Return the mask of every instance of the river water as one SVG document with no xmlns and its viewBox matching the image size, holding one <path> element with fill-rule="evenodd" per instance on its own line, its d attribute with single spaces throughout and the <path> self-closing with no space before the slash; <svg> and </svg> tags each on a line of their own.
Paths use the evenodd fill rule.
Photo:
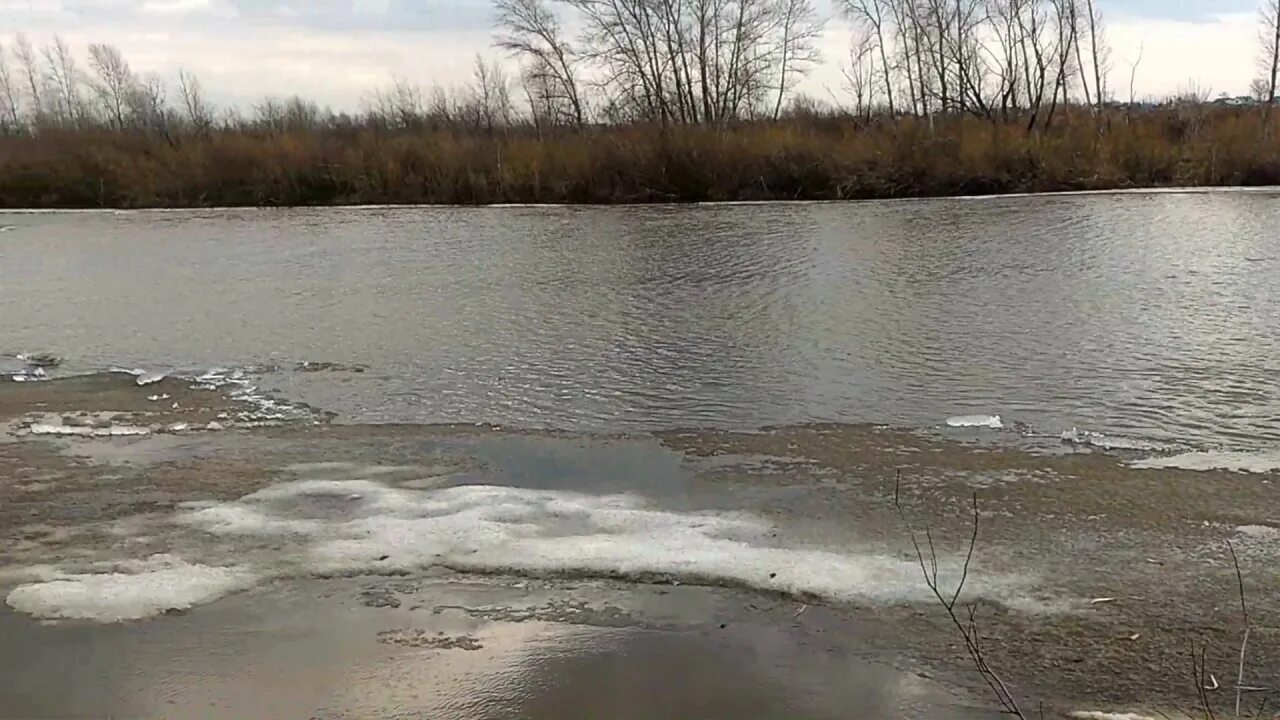
<svg viewBox="0 0 1280 720">
<path fill-rule="evenodd" d="M 998 415 L 1025 437 L 1098 432 L 1115 443 L 1256 451 L 1280 441 L 1280 202 L 1274 193 L 1230 191 L 957 199 L 879 203 L 613 207 L 385 208 L 2 214 L 0 222 L 0 354 L 47 349 L 69 358 L 64 373 L 120 365 L 192 370 L 218 366 L 257 366 L 264 386 L 359 422 L 490 422 L 519 427 L 604 431 L 689 427 L 748 428 L 815 421 L 862 422 L 932 428 L 957 415 Z M 360 366 L 335 373 L 296 372 L 302 362 Z"/>
</svg>

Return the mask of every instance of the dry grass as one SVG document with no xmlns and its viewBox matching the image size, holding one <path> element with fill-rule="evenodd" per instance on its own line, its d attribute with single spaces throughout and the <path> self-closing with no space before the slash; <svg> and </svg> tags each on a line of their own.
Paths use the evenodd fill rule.
<svg viewBox="0 0 1280 720">
<path fill-rule="evenodd" d="M 540 137 L 524 127 L 491 134 L 455 129 L 388 132 L 364 127 L 275 133 L 225 129 L 206 136 L 162 136 L 104 131 L 47 131 L 36 137 L 0 137 L 0 207 L 112 207 L 537 202 L 600 203 L 782 199 L 842 199 L 1200 185 L 1259 185 L 1280 183 L 1280 146 L 1275 133 L 1264 133 L 1260 111 L 1190 107 L 1146 112 L 1127 120 L 1122 112 L 1097 120 L 1080 110 L 1061 114 L 1052 129 L 1028 135 L 1021 122 L 995 125 L 972 117 L 904 118 L 863 123 L 847 118 L 804 118 L 740 124 L 728 128 L 632 126 L 563 131 Z"/>
</svg>

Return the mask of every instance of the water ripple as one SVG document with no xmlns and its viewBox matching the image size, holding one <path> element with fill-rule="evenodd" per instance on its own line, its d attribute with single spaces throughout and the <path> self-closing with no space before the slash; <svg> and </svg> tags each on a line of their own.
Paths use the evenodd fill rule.
<svg viewBox="0 0 1280 720">
<path fill-rule="evenodd" d="M 1280 294 L 1274 276 L 1280 206 L 1270 193 L 1216 193 L 1200 195 L 1128 195 L 889 203 L 607 208 L 404 209 L 326 209 L 113 215 L 48 213 L 0 217 L 32 242 L 0 244 L 0 336 L 15 349 L 48 348 L 81 365 L 195 366 L 319 362 L 366 364 L 367 374 L 271 372 L 268 388 L 358 420 L 481 422 L 591 430 L 649 429 L 676 426 L 746 427 L 820 420 L 936 426 L 950 416 L 992 415 L 1054 435 L 1073 430 L 1184 447 L 1268 448 L 1280 443 Z"/>
</svg>

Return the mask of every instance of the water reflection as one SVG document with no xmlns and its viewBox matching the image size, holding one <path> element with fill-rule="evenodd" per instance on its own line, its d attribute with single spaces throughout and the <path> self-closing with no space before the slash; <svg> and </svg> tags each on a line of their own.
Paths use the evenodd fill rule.
<svg viewBox="0 0 1280 720">
<path fill-rule="evenodd" d="M 741 634 L 685 633 L 626 630 L 610 631 L 582 631 L 553 643 L 532 647 L 527 657 L 504 678 L 504 691 L 518 697 L 513 714 L 478 713 L 472 717 L 516 717 L 528 720 L 557 720 L 564 717 L 623 718 L 630 720 L 663 720 L 667 718 L 723 718 L 869 720 L 908 717 L 930 718 L 995 717 L 957 707 L 936 687 L 913 673 L 905 673 L 836 653 L 803 647 L 774 630 L 754 627 L 751 638 Z"/>
<path fill-rule="evenodd" d="M 11 641 L 0 646 L 0 669 L 5 670 L 0 715 L 33 718 L 105 716 L 235 718 L 448 718 L 452 720 L 525 720 L 715 718 L 886 720 L 901 718 L 993 720 L 997 714 L 962 704 L 940 684 L 857 656 L 857 637 L 815 647 L 802 631 L 770 625 L 661 631 L 632 628 L 602 628 L 538 621 L 477 623 L 460 614 L 361 612 L 326 599 L 335 589 L 329 586 L 318 596 L 292 585 L 275 589 L 273 596 L 235 597 L 184 616 L 118 626 L 69 625 L 42 627 L 27 618 L 0 611 L 0 628 Z M 471 649 L 439 649 L 433 642 L 462 637 Z"/>
</svg>

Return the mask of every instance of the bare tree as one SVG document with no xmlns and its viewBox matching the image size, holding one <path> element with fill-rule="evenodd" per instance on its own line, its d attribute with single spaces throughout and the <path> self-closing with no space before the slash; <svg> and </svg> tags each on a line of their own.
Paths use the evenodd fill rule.
<svg viewBox="0 0 1280 720">
<path fill-rule="evenodd" d="M 58 119 L 65 124 L 78 125 L 82 123 L 85 117 L 85 109 L 81 89 L 82 77 L 71 49 L 60 36 L 55 35 L 52 44 L 44 47 L 42 52 L 47 68 L 52 87 L 56 94 Z"/>
<path fill-rule="evenodd" d="M 1045 130 L 1051 125 L 1060 101 L 1065 103 L 1068 99 L 1072 72 L 1073 53 L 1071 49 L 1077 45 L 1079 36 L 1077 0 L 1052 0 L 1053 18 L 1053 25 L 1056 35 L 1052 49 L 1052 55 L 1056 67 L 1050 101 L 1044 124 Z"/>
<path fill-rule="evenodd" d="M 855 29 L 850 45 L 848 65 L 842 69 L 846 89 L 854 98 L 854 112 L 857 117 L 869 120 L 875 105 L 875 86 L 877 71 L 875 58 L 878 42 L 872 30 L 864 27 Z"/>
<path fill-rule="evenodd" d="M 1084 52 L 1082 46 L 1083 33 L 1078 31 L 1079 25 L 1078 15 L 1079 9 L 1079 3 L 1074 0 L 1070 4 L 1071 19 L 1073 26 L 1077 28 L 1072 48 L 1076 69 L 1079 74 L 1081 89 L 1084 96 L 1085 105 L 1095 113 L 1099 107 L 1093 102 L 1087 70 L 1088 66 L 1084 59 Z"/>
<path fill-rule="evenodd" d="M 1264 121 L 1268 130 L 1271 111 L 1276 102 L 1277 82 L 1280 71 L 1280 0 L 1266 0 L 1261 15 L 1261 27 L 1260 36 L 1262 43 L 1262 55 L 1261 62 L 1266 90 L 1266 95 L 1261 99 L 1264 104 Z"/>
<path fill-rule="evenodd" d="M 923 61 L 923 38 L 914 0 L 881 0 L 881 9 L 887 3 L 892 21 L 892 38 L 894 42 L 897 67 L 906 81 L 907 99 L 906 107 L 913 113 L 927 115 L 929 111 L 925 91 L 925 77 Z M 886 86 L 892 87 L 890 66 L 885 52 L 881 52 L 881 64 Z M 883 47 L 887 33 L 882 30 L 877 33 L 877 42 Z M 891 114 L 896 110 L 891 106 Z"/>
<path fill-rule="evenodd" d="M 453 108 L 448 91 L 443 87 L 437 84 L 432 87 L 428 97 L 427 110 L 428 117 L 434 122 L 447 125 L 455 120 Z"/>
<path fill-rule="evenodd" d="M 1001 117 L 1007 120 L 1013 111 L 1022 106 L 1022 91 L 1026 66 L 1021 62 L 1023 37 L 1020 20 L 1022 9 L 1020 0 L 990 0 L 988 8 L 991 33 L 994 39 L 992 54 L 999 85 L 996 101 L 999 105 Z"/>
<path fill-rule="evenodd" d="M 1095 83 L 1094 88 L 1094 96 L 1099 113 L 1104 110 L 1107 98 L 1106 76 L 1109 70 L 1110 49 L 1106 41 L 1102 17 L 1100 11 L 1095 5 L 1094 0 L 1086 0 L 1086 8 L 1088 15 L 1091 56 Z"/>
<path fill-rule="evenodd" d="M 132 97 L 138 90 L 138 83 L 129 65 L 124 59 L 118 48 L 104 44 L 93 44 L 89 45 L 90 65 L 97 77 L 97 81 L 92 88 L 98 97 L 107 120 L 116 130 L 125 129 L 126 113 L 131 103 Z"/>
<path fill-rule="evenodd" d="M 496 0 L 495 5 L 498 12 L 497 23 L 502 33 L 496 38 L 498 46 L 529 60 L 524 73 L 531 86 L 537 88 L 541 103 L 550 120 L 554 121 L 561 115 L 578 126 L 585 122 L 585 106 L 579 86 L 577 66 L 578 56 L 575 50 L 563 36 L 558 19 L 544 0 Z"/>
<path fill-rule="evenodd" d="M 879 56 L 884 89 L 886 94 L 890 115 L 896 113 L 891 75 L 891 66 L 888 59 L 888 41 L 887 34 L 889 18 L 888 9 L 889 0 L 844 0 L 843 10 L 855 23 L 870 29 L 872 36 L 861 44 L 872 45 Z"/>
<path fill-rule="evenodd" d="M 1056 42 L 1062 35 L 1053 28 L 1051 10 L 1038 0 L 1019 0 L 1017 19 L 1020 37 L 1019 41 L 1023 67 L 1023 79 L 1026 94 L 1025 98 L 1029 113 L 1027 128 L 1029 132 L 1035 130 L 1042 117 L 1046 101 L 1046 90 L 1056 93 L 1058 87 L 1056 83 L 1050 88 L 1051 72 L 1056 63 L 1056 56 L 1059 51 L 1066 52 Z"/>
<path fill-rule="evenodd" d="M 19 33 L 15 40 L 15 55 L 21 68 L 22 80 L 26 86 L 31 105 L 31 117 L 33 125 L 37 125 L 43 118 L 45 113 L 42 93 L 43 89 L 43 82 L 37 56 L 28 38 L 23 34 Z"/>
<path fill-rule="evenodd" d="M 327 117 L 331 119 L 332 113 L 322 112 L 319 106 L 314 102 L 295 95 L 285 100 L 283 108 L 285 129 L 293 131 L 300 130 L 314 130 L 322 125 L 322 118 Z"/>
<path fill-rule="evenodd" d="M 132 125 L 145 130 L 162 134 L 168 137 L 172 115 L 167 102 L 168 89 L 160 76 L 150 75 L 135 83 L 128 96 L 129 111 Z"/>
<path fill-rule="evenodd" d="M 366 100 L 369 114 L 380 126 L 393 129 L 407 129 L 419 127 L 424 123 L 426 115 L 423 92 L 420 87 L 406 80 L 397 78 L 389 88 L 375 91 L 371 97 Z"/>
<path fill-rule="evenodd" d="M 273 132 L 284 132 L 287 128 L 285 106 L 285 101 L 275 96 L 267 96 L 253 106 L 254 124 L 261 129 Z"/>
<path fill-rule="evenodd" d="M 179 81 L 179 91 L 182 101 L 182 108 L 185 112 L 185 118 L 187 122 L 196 132 L 205 133 L 212 127 L 215 111 L 206 99 L 199 78 L 184 69 L 180 69 L 178 77 Z"/>
<path fill-rule="evenodd" d="M 472 122 L 477 127 L 492 133 L 496 128 L 511 125 L 513 109 L 510 97 L 510 80 L 498 64 L 487 62 L 482 56 L 477 55 L 474 66 L 471 96 L 468 104 Z"/>
<path fill-rule="evenodd" d="M 607 118 L 655 120 L 661 122 L 696 122 L 717 123 L 771 112 L 775 109 L 780 79 L 785 84 L 803 64 L 794 61 L 807 54 L 803 19 L 806 3 L 790 3 L 791 21 L 787 21 L 789 3 L 784 0 L 563 0 L 579 14 L 584 29 L 580 41 L 582 58 L 590 63 L 603 98 L 601 110 Z M 788 66 L 785 73 L 781 72 L 784 58 Z"/>
<path fill-rule="evenodd" d="M 1171 99 L 1173 104 L 1193 107 L 1207 104 L 1213 95 L 1213 88 L 1204 84 L 1200 80 L 1192 78 L 1179 86 Z"/>
<path fill-rule="evenodd" d="M 20 90 L 11 72 L 4 47 L 0 44 L 0 131 L 9 132 L 18 132 L 22 129 L 21 112 L 21 95 Z"/>
<path fill-rule="evenodd" d="M 545 127 L 555 123 L 557 114 L 553 91 L 549 85 L 549 74 L 539 61 L 534 61 L 520 68 L 520 84 L 529 108 L 530 118 L 537 134 L 541 138 Z"/>
<path fill-rule="evenodd" d="M 777 43 L 778 89 L 773 115 L 775 120 L 779 117 L 785 96 L 797 76 L 802 76 L 807 73 L 810 67 L 822 59 L 815 45 L 825 23 L 819 16 L 811 0 L 779 0 Z"/>
<path fill-rule="evenodd" d="M 1136 98 L 1135 94 L 1136 80 L 1138 70 L 1143 58 L 1145 45 L 1140 43 L 1137 56 L 1131 66 L 1129 82 L 1129 100 L 1126 109 L 1126 124 L 1131 123 L 1132 114 Z"/>
<path fill-rule="evenodd" d="M 666 71 L 671 52 L 662 46 L 662 36 L 657 32 L 659 4 L 650 0 L 568 0 L 570 6 L 578 11 L 584 23 L 582 39 L 586 54 L 600 69 L 602 76 L 599 83 L 615 106 L 624 107 L 636 116 L 666 122 L 677 118 L 670 102 L 677 97 L 686 98 L 684 90 L 670 87 L 674 78 Z"/>
</svg>

